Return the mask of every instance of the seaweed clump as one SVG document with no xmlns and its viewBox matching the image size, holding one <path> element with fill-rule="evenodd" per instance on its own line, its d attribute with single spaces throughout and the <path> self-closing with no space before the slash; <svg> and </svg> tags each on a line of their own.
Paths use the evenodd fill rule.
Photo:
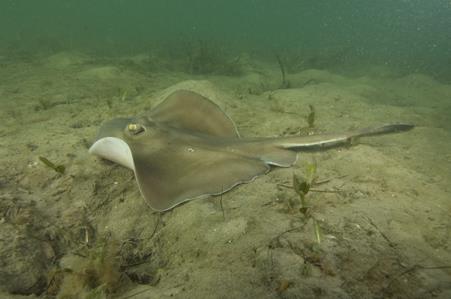
<svg viewBox="0 0 451 299">
<path fill-rule="evenodd" d="M 313 105 L 309 104 L 309 107 L 310 111 L 306 118 L 308 124 L 308 128 L 314 128 L 315 124 L 315 120 L 316 114 L 315 109 Z"/>
<path fill-rule="evenodd" d="M 299 199 L 300 207 L 299 211 L 305 216 L 310 216 L 310 207 L 307 203 L 306 198 L 307 195 L 311 189 L 311 187 L 314 182 L 316 178 L 316 171 L 317 167 L 315 162 L 307 166 L 307 173 L 306 177 L 293 173 L 293 179 L 292 177 L 293 184 L 293 188 Z"/>
<path fill-rule="evenodd" d="M 197 43 L 187 43 L 186 47 L 186 55 L 187 59 L 186 66 L 186 71 L 192 74 L 200 75 L 201 74 L 212 74 L 235 75 L 240 75 L 242 72 L 242 67 L 240 61 L 240 56 L 230 59 L 227 54 L 224 48 L 210 41 L 199 40 Z"/>
<path fill-rule="evenodd" d="M 142 239 L 132 239 L 121 241 L 115 239 L 109 234 L 96 239 L 93 232 L 89 233 L 85 231 L 85 239 L 81 246 L 71 254 L 65 255 L 59 262 L 58 266 L 49 272 L 47 280 L 48 284 L 46 294 L 52 296 L 56 296 L 61 299 L 84 298 L 110 298 L 118 295 L 132 285 L 137 284 L 156 285 L 159 281 L 159 276 L 157 272 L 159 265 L 159 261 L 156 263 L 150 261 L 153 251 L 148 247 L 143 244 Z"/>
<path fill-rule="evenodd" d="M 63 165 L 58 165 L 52 162 L 46 158 L 42 156 L 39 156 L 39 160 L 43 163 L 48 167 L 52 169 L 58 173 L 60 174 L 64 174 L 65 172 L 65 166 Z"/>
<path fill-rule="evenodd" d="M 292 188 L 295 192 L 298 197 L 292 198 L 287 198 L 286 202 L 288 206 L 288 210 L 291 212 L 296 211 L 296 210 L 300 212 L 300 219 L 303 224 L 302 227 L 310 220 L 312 221 L 316 240 L 317 244 L 321 244 L 321 231 L 318 222 L 314 216 L 312 211 L 312 207 L 309 202 L 308 198 L 308 194 L 312 191 L 312 187 L 315 183 L 317 178 L 316 175 L 317 167 L 316 163 L 312 163 L 307 165 L 306 172 L 305 176 L 293 173 L 291 186 L 281 185 L 285 187 Z"/>
<path fill-rule="evenodd" d="M 318 245 L 321 243 L 322 237 L 321 229 L 319 225 L 318 221 L 313 214 L 311 207 L 308 203 L 306 199 L 307 194 L 312 190 L 312 186 L 316 183 L 317 178 L 316 174 L 317 170 L 317 165 L 315 161 L 314 163 L 308 164 L 306 170 L 307 176 L 305 177 L 293 174 L 293 188 L 296 193 L 299 197 L 300 205 L 299 211 L 300 211 L 303 219 L 306 223 L 310 219 L 312 220 L 314 235 L 315 233 L 315 238 Z M 313 190 L 314 191 L 319 191 L 317 190 Z"/>
<path fill-rule="evenodd" d="M 291 88 L 290 87 L 291 85 L 289 81 L 287 80 L 286 75 L 286 69 L 285 64 L 279 54 L 276 53 L 275 55 L 281 72 L 282 79 L 280 88 L 283 89 Z"/>
<path fill-rule="evenodd" d="M 116 241 L 105 238 L 91 248 L 85 248 L 73 255 L 69 255 L 62 259 L 61 264 L 61 268 L 57 268 L 52 271 L 49 276 L 49 283 L 47 293 L 51 295 L 58 295 L 58 298 L 66 299 L 67 298 L 107 298 L 110 294 L 114 294 L 122 284 L 126 276 L 121 273 L 121 265 L 119 256 L 120 248 L 120 244 Z"/>
</svg>

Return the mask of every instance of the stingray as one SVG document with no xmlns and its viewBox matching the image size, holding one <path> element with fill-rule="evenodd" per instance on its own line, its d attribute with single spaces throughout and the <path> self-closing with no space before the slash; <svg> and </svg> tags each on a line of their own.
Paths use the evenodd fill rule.
<svg viewBox="0 0 451 299">
<path fill-rule="evenodd" d="M 116 118 L 103 123 L 94 143 L 89 149 L 90 153 L 117 163 L 133 170 L 141 193 L 145 200 L 154 210 L 165 211 L 187 201 L 225 193 L 240 184 L 250 182 L 259 176 L 265 174 L 273 167 L 291 167 L 297 160 L 298 152 L 310 150 L 319 150 L 348 144 L 356 138 L 410 130 L 414 125 L 397 123 L 342 133 L 305 136 L 255 138 L 241 138 L 234 123 L 216 104 L 197 93 L 186 90 L 177 90 L 171 94 L 161 103 L 148 113 L 138 117 Z"/>
</svg>

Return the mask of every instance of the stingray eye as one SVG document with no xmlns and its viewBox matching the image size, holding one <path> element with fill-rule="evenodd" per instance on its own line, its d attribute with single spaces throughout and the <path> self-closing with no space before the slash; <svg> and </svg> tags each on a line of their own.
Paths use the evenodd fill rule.
<svg viewBox="0 0 451 299">
<path fill-rule="evenodd" d="M 138 135 L 144 132 L 145 131 L 145 127 L 140 124 L 130 123 L 132 124 L 128 124 L 127 129 L 130 133 L 132 135 Z"/>
</svg>

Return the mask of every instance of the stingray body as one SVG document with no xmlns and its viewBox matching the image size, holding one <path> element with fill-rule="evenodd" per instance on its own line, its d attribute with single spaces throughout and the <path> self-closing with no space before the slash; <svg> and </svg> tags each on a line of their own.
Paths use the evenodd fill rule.
<svg viewBox="0 0 451 299">
<path fill-rule="evenodd" d="M 89 150 L 93 154 L 120 164 L 133 170 L 140 190 L 147 203 L 155 210 L 164 211 L 189 200 L 220 194 L 229 190 L 239 184 L 252 181 L 255 177 L 267 173 L 272 166 L 289 167 L 296 163 L 298 151 L 333 147 L 348 143 L 354 138 L 409 130 L 414 126 L 407 124 L 392 124 L 374 128 L 363 129 L 346 133 L 288 137 L 260 138 L 240 138 L 234 123 L 216 104 L 196 93 L 186 90 L 178 90 L 171 94 L 160 104 L 147 115 L 128 118 L 118 118 L 105 122 L 100 129 L 96 140 Z"/>
</svg>

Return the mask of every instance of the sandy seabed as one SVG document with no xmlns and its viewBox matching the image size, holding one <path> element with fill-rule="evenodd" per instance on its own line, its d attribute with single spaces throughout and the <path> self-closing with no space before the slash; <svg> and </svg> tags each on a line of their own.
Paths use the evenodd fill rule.
<svg viewBox="0 0 451 299">
<path fill-rule="evenodd" d="M 0 58 L 0 256 L 0 298 L 375 298 L 451 298 L 451 87 L 423 74 L 398 75 L 385 68 L 375 67 L 364 76 L 346 76 L 323 70 L 307 70 L 288 76 L 290 89 L 280 89 L 279 69 L 252 61 L 241 76 L 195 76 L 176 72 L 152 71 L 142 67 L 143 56 L 104 60 L 82 54 L 64 52 L 27 61 Z M 217 103 L 235 122 L 242 136 L 278 136 L 306 132 L 309 105 L 313 105 L 316 113 L 314 133 L 335 132 L 393 122 L 415 123 L 416 129 L 405 133 L 361 139 L 356 145 L 319 152 L 301 153 L 295 167 L 278 168 L 248 184 L 241 185 L 220 197 L 191 201 L 163 214 L 152 211 L 142 199 L 131 171 L 90 155 L 87 151 L 102 121 L 115 117 L 137 115 L 151 109 L 170 92 L 181 88 L 196 91 Z M 295 191 L 283 186 L 292 184 L 293 172 L 301 176 L 313 162 L 317 166 L 315 190 L 307 194 L 308 212 L 302 214 Z M 55 171 L 42 162 L 41 157 L 65 168 L 64 174 Z"/>
</svg>

